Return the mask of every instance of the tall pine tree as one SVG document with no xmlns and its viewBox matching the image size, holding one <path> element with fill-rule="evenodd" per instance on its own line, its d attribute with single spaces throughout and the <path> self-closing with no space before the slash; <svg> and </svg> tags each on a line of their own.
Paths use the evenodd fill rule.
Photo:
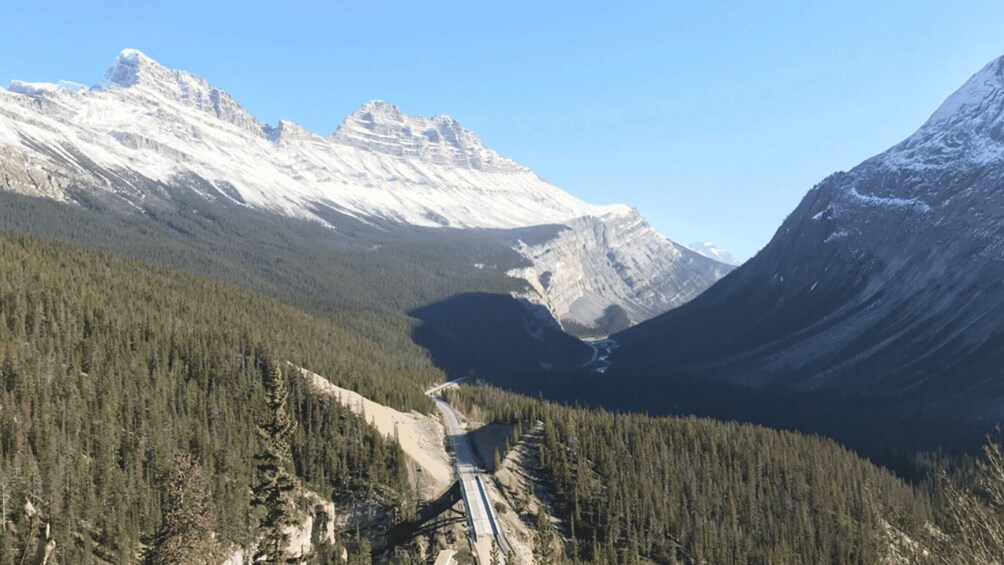
<svg viewBox="0 0 1004 565">
<path fill-rule="evenodd" d="M 167 565 L 179 563 L 211 563 L 219 561 L 219 546 L 213 538 L 214 525 L 212 521 L 212 501 L 206 486 L 201 468 L 187 452 L 175 455 L 174 466 L 165 484 L 165 497 L 162 523 L 144 557 L 144 562 L 149 565 Z"/>
<path fill-rule="evenodd" d="M 553 524 L 542 508 L 538 510 L 536 531 L 534 538 L 534 544 L 533 551 L 536 565 L 554 565 L 556 562 L 556 556 L 555 551 L 552 545 L 555 537 Z"/>
<path fill-rule="evenodd" d="M 277 564 L 299 562 L 298 558 L 291 556 L 288 551 L 289 537 L 287 529 L 296 523 L 292 496 L 295 486 L 295 480 L 289 470 L 292 458 L 290 443 L 293 424 L 287 411 L 288 390 L 282 373 L 270 360 L 266 360 L 263 381 L 266 398 L 267 415 L 258 428 L 262 449 L 256 456 L 257 481 L 252 490 L 253 504 L 264 508 L 265 512 L 260 522 L 258 543 L 254 558 L 255 563 Z"/>
<path fill-rule="evenodd" d="M 492 543 L 490 555 L 490 565 L 501 565 L 501 559 L 499 549 L 496 541 L 493 539 Z"/>
</svg>

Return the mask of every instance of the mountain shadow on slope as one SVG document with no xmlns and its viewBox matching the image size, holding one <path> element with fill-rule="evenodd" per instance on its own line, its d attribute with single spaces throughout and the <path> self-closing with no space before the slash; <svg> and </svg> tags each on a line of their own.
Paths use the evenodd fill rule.
<svg viewBox="0 0 1004 565">
<path fill-rule="evenodd" d="M 451 376 L 474 376 L 490 380 L 525 379 L 551 372 L 565 372 L 586 362 L 592 353 L 591 348 L 576 338 L 565 333 L 545 308 L 511 296 L 485 293 L 464 293 L 411 311 L 410 315 L 419 320 L 419 325 L 412 331 L 415 342 L 427 350 L 435 364 Z"/>
<path fill-rule="evenodd" d="M 273 297 L 373 341 L 396 359 L 412 359 L 406 369 L 431 382 L 442 378 L 428 351 L 447 362 L 443 370 L 461 369 L 486 376 L 503 376 L 514 370 L 539 374 L 543 366 L 567 368 L 566 354 L 577 360 L 590 351 L 575 338 L 564 335 L 545 310 L 510 297 L 510 293 L 526 290 L 524 281 L 507 276 L 509 270 L 527 265 L 525 258 L 512 249 L 517 241 L 532 245 L 553 239 L 562 226 L 544 226 L 507 230 L 424 228 L 371 219 L 364 222 L 330 206 L 315 211 L 327 224 L 293 219 L 241 206 L 228 198 L 207 199 L 214 186 L 197 177 L 189 177 L 185 186 L 154 183 L 144 191 L 158 196 L 146 199 L 141 213 L 121 199 L 83 190 L 72 205 L 0 191 L 0 229 L 76 242 L 234 283 Z M 436 344 L 457 342 L 462 335 L 463 356 L 451 355 Z M 410 311 L 429 317 L 415 333 Z M 505 345 L 506 355 L 498 355 L 499 344 Z M 429 341 L 415 344 L 415 335 Z M 466 315 L 446 315 L 459 309 Z M 481 315 L 488 325 L 477 326 Z"/>
<path fill-rule="evenodd" d="M 130 180 L 149 194 L 141 211 L 117 196 L 85 191 L 76 192 L 73 205 L 0 191 L 0 229 L 83 244 L 130 257 L 224 280 L 273 297 L 371 339 L 391 351 L 410 351 L 415 371 L 435 371 L 425 353 L 412 343 L 409 310 L 466 292 L 510 293 L 525 290 L 525 282 L 506 275 L 509 270 L 527 265 L 526 260 L 512 248 L 516 241 L 539 242 L 554 237 L 560 227 L 546 226 L 513 230 L 465 230 L 406 226 L 392 221 L 358 220 L 332 207 L 316 210 L 328 225 L 314 221 L 298 220 L 252 209 L 219 194 L 214 200 L 206 198 L 216 187 L 196 177 L 185 179 L 186 185 L 169 185 L 139 178 Z"/>
</svg>

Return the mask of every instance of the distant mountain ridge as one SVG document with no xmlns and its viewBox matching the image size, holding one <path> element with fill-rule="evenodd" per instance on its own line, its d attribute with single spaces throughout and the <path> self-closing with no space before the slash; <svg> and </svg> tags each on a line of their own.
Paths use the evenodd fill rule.
<svg viewBox="0 0 1004 565">
<path fill-rule="evenodd" d="M 326 223 L 331 213 L 348 215 L 364 221 L 392 221 L 410 225 L 467 229 L 507 229 L 543 225 L 567 225 L 565 240 L 550 243 L 577 266 L 574 280 L 555 278 L 555 285 L 529 284 L 525 297 L 550 307 L 555 318 L 589 326 L 609 307 L 621 308 L 636 322 L 673 308 L 696 296 L 731 269 L 726 265 L 699 257 L 650 228 L 632 208 L 623 205 L 597 206 L 581 201 L 481 143 L 477 136 L 446 115 L 429 118 L 407 115 L 391 103 L 375 101 L 363 104 L 331 135 L 318 135 L 286 120 L 272 126 L 259 121 L 227 93 L 194 74 L 166 68 L 138 50 L 126 49 L 120 53 L 101 84 L 89 89 L 71 84 L 13 82 L 8 90 L 0 90 L 0 189 L 73 203 L 93 194 L 117 202 L 123 210 L 144 213 L 153 200 L 170 200 L 162 189 L 150 189 L 151 184 L 193 187 L 208 201 L 222 200 L 291 217 Z M 540 268 L 530 269 L 536 277 L 553 269 L 547 265 L 548 242 L 519 247 Z M 630 244 L 609 244 L 618 237 L 595 239 L 595 227 L 614 235 L 624 226 L 640 226 Z M 659 280 L 658 286 L 640 283 L 650 279 Z M 569 244 L 569 237 L 585 245 Z"/>
<path fill-rule="evenodd" d="M 719 248 L 712 242 L 694 242 L 688 245 L 689 249 L 706 257 L 711 259 L 731 265 L 737 266 L 742 263 L 729 251 Z"/>
</svg>

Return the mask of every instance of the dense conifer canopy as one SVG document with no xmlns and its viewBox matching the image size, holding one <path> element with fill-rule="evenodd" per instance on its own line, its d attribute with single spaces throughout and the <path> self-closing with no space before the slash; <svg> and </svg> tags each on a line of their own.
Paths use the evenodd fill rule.
<svg viewBox="0 0 1004 565">
<path fill-rule="evenodd" d="M 265 409 L 263 352 L 327 376 L 338 384 L 389 403 L 428 410 L 427 400 L 400 365 L 368 342 L 289 307 L 233 287 L 67 245 L 45 242 L 22 236 L 0 235 L 0 428 L 0 479 L 9 503 L 5 520 L 18 523 L 17 507 L 27 498 L 51 522 L 59 563 L 136 562 L 145 541 L 161 528 L 165 504 L 160 478 L 174 467 L 175 453 L 190 453 L 204 470 L 210 496 L 211 525 L 225 549 L 250 543 L 258 519 L 251 506 L 250 486 L 255 480 L 254 454 L 261 448 L 255 426 Z M 412 503 L 403 456 L 398 446 L 332 400 L 311 395 L 300 378 L 287 377 L 289 413 L 297 428 L 289 435 L 295 472 L 304 485 L 324 495 L 371 496 L 392 507 Z M 2 533 L 0 563 L 13 563 L 17 541 Z"/>
</svg>

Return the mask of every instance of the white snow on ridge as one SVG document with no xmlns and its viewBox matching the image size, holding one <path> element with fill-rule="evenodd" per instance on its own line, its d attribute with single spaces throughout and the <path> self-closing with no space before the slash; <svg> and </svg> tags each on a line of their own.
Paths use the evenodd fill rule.
<svg viewBox="0 0 1004 565">
<path fill-rule="evenodd" d="M 63 91 L 74 92 L 80 92 L 88 89 L 86 86 L 81 84 L 68 81 L 60 81 L 56 83 L 44 82 L 29 82 L 17 80 L 12 80 L 9 85 L 7 90 L 11 92 L 32 96 L 36 96 L 47 93 L 51 93 Z"/>
<path fill-rule="evenodd" d="M 703 256 L 728 265 L 738 265 L 742 263 L 732 254 L 728 251 L 718 247 L 712 242 L 694 242 L 687 246 L 691 250 Z"/>
<path fill-rule="evenodd" d="M 400 157 L 421 158 L 423 161 L 462 168 L 501 172 L 529 172 L 525 168 L 484 146 L 476 136 L 450 117 L 443 115 L 428 118 L 404 114 L 398 107 L 384 101 L 376 100 L 363 105 L 348 117 L 330 138 L 340 143 L 372 151 Z"/>
<path fill-rule="evenodd" d="M 918 211 L 923 213 L 927 213 L 931 211 L 931 207 L 916 197 L 908 199 L 892 197 L 880 197 L 872 195 L 867 195 L 859 193 L 855 187 L 852 186 L 847 189 L 846 194 L 853 200 L 864 205 L 899 208 L 913 208 Z"/>
<path fill-rule="evenodd" d="M 854 217 L 855 211 L 863 207 L 872 208 L 898 209 L 909 210 L 922 214 L 932 213 L 932 207 L 918 198 L 883 197 L 860 193 L 855 186 L 848 186 L 837 191 L 833 200 L 828 203 L 826 207 L 809 218 L 813 221 L 819 221 L 826 217 L 836 220 Z M 839 230 L 828 236 L 826 242 L 849 235 L 846 230 Z"/>
<path fill-rule="evenodd" d="M 284 120 L 275 128 L 263 125 L 225 93 L 192 74 L 166 69 L 136 50 L 124 50 L 106 76 L 106 87 L 71 92 L 57 87 L 14 85 L 12 98 L 25 98 L 12 104 L 0 97 L 0 133 L 0 143 L 9 144 L 21 134 L 49 147 L 71 147 L 95 162 L 110 169 L 129 169 L 155 180 L 168 181 L 182 173 L 193 173 L 211 182 L 225 181 L 233 185 L 248 204 L 297 217 L 312 217 L 315 203 L 330 204 L 353 215 L 385 217 L 416 225 L 435 226 L 506 228 L 564 222 L 582 216 L 631 213 L 627 206 L 593 206 L 540 179 L 531 171 L 483 146 L 476 136 L 448 117 L 425 118 L 405 115 L 396 106 L 377 101 L 362 105 L 332 136 L 322 137 Z M 45 94 L 43 110 L 29 99 Z"/>
<path fill-rule="evenodd" d="M 884 153 L 868 160 L 890 170 L 939 170 L 1004 162 L 1004 78 L 1004 56 L 987 65 L 950 96 L 945 101 L 919 130 L 902 142 Z"/>
<path fill-rule="evenodd" d="M 989 63 L 972 77 L 940 106 L 929 119 L 924 127 L 935 126 L 950 120 L 961 114 L 969 113 L 992 104 L 1004 95 L 1004 57 Z"/>
<path fill-rule="evenodd" d="M 643 320 L 690 300 L 728 272 L 726 251 L 710 259 L 686 251 L 656 231 L 634 209 L 622 204 L 603 206 L 591 205 L 542 180 L 532 171 L 484 146 L 475 134 L 447 116 L 424 117 L 408 115 L 389 102 L 370 101 L 348 116 L 335 132 L 324 137 L 284 119 L 274 126 L 263 124 L 225 92 L 190 73 L 165 68 L 135 49 L 121 51 L 101 86 L 89 90 L 47 83 L 13 83 L 10 91 L 0 89 L 0 172 L 8 182 L 4 189 L 67 202 L 70 188 L 117 192 L 136 208 L 150 194 L 147 187 L 130 185 L 137 175 L 172 185 L 196 176 L 217 187 L 219 195 L 195 187 L 206 198 L 230 198 L 251 207 L 325 223 L 316 210 L 325 206 L 362 219 L 382 218 L 419 226 L 469 228 L 515 228 L 551 224 L 567 226 L 551 241 L 514 246 L 532 265 L 512 275 L 529 281 L 528 299 L 545 305 L 556 318 L 590 326 L 611 306 L 620 306 L 633 321 Z"/>
<path fill-rule="evenodd" d="M 959 177 L 983 170 L 991 171 L 1004 164 L 1004 56 L 987 65 L 951 95 L 918 130 L 897 145 L 857 166 L 838 184 L 826 206 L 810 218 L 815 222 L 825 218 L 836 221 L 840 228 L 828 236 L 826 242 L 858 233 L 856 222 L 869 223 L 870 214 L 860 214 L 866 209 L 882 214 L 886 211 L 897 210 L 919 214 L 914 220 L 942 222 L 943 215 L 934 216 L 935 209 L 950 209 L 949 205 L 958 194 L 951 192 Z M 859 187 L 868 187 L 864 193 Z"/>
</svg>

